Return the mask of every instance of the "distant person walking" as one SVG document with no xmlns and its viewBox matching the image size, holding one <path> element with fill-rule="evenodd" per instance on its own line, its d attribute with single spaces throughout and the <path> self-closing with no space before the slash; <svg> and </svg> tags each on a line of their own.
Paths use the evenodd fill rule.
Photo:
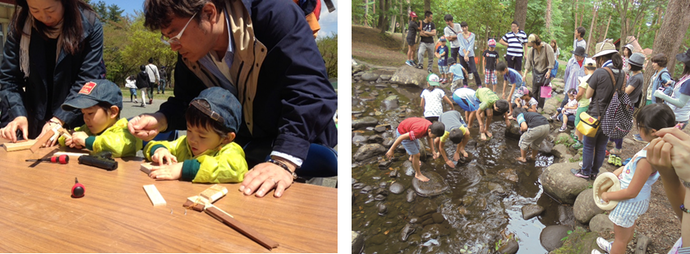
<svg viewBox="0 0 690 254">
<path fill-rule="evenodd" d="M 417 20 L 418 20 L 417 16 L 415 12 L 410 12 L 410 21 L 408 27 L 408 33 L 406 38 L 408 45 L 407 59 L 406 64 L 414 67 L 417 65 L 414 61 L 414 56 L 417 33 L 421 28 Z"/>
<path fill-rule="evenodd" d="M 448 41 L 450 45 L 450 49 L 451 53 L 450 55 L 457 63 L 459 52 L 460 46 L 460 42 L 458 39 L 458 35 L 462 33 L 462 29 L 460 25 L 461 24 L 453 23 L 453 17 L 451 14 L 447 14 L 444 16 L 444 20 L 447 26 L 444 29 L 444 36 Z"/>
<path fill-rule="evenodd" d="M 519 29 L 519 24 L 514 20 L 511 25 L 511 31 L 507 33 L 503 36 L 499 42 L 501 44 L 508 47 L 507 52 L 505 59 L 508 67 L 518 71 L 521 76 L 526 76 L 522 72 L 522 62 L 524 51 L 524 46 L 527 42 L 527 36 L 525 32 Z"/>
<path fill-rule="evenodd" d="M 153 89 L 157 87 L 160 79 L 160 75 L 157 66 L 153 64 L 153 58 L 149 58 L 148 63 L 145 67 L 147 73 L 149 77 L 149 87 L 148 91 L 149 95 L 149 100 L 148 104 L 152 104 L 153 98 Z"/>
<path fill-rule="evenodd" d="M 148 73 L 146 71 L 146 66 L 141 64 L 140 69 L 142 71 L 137 74 L 136 83 L 137 89 L 141 90 L 142 96 L 141 107 L 145 107 L 146 101 L 147 88 L 148 89 L 151 82 L 150 82 Z"/>
<path fill-rule="evenodd" d="M 458 39 L 460 42 L 460 61 L 461 65 L 467 69 L 469 74 L 473 74 L 474 76 L 475 82 L 478 88 L 482 88 L 482 83 L 478 74 L 474 57 L 475 38 L 476 38 L 475 34 L 469 31 L 468 24 L 465 22 L 461 22 L 461 27 L 463 31 L 462 35 Z M 464 81 L 464 85 L 467 86 L 468 82 L 466 78 Z M 472 76 L 467 77 L 471 78 Z"/>
<path fill-rule="evenodd" d="M 125 80 L 125 87 L 130 89 L 130 102 L 138 103 L 137 97 L 137 93 L 136 78 L 133 74 L 132 76 L 128 76 Z"/>
<path fill-rule="evenodd" d="M 157 93 L 159 92 L 162 94 L 164 94 L 165 89 L 166 85 L 167 74 L 165 66 L 162 66 L 160 72 L 159 71 L 160 77 Z"/>
<path fill-rule="evenodd" d="M 434 51 L 435 47 L 433 38 L 436 34 L 436 28 L 433 22 L 432 11 L 425 11 L 425 18 L 422 22 L 422 29 L 420 33 L 421 40 L 418 52 L 418 64 L 417 68 L 422 69 L 423 67 L 423 61 L 424 53 L 426 52 L 428 59 L 428 64 L 427 68 L 429 73 L 433 72 L 432 71 L 434 55 Z"/>
</svg>

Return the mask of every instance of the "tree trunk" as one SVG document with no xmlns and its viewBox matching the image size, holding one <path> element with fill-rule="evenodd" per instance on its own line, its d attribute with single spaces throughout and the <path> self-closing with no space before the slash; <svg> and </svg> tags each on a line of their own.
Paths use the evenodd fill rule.
<svg viewBox="0 0 690 254">
<path fill-rule="evenodd" d="M 381 34 L 385 32 L 385 25 L 386 5 L 386 0 L 379 0 L 379 10 L 378 14 L 379 16 L 378 21 L 377 28 L 381 30 Z"/>
<path fill-rule="evenodd" d="M 527 10 L 528 0 L 516 0 L 516 4 L 515 11 L 514 20 L 518 23 L 521 30 L 524 30 L 526 21 Z"/>
<path fill-rule="evenodd" d="M 590 39 L 592 39 L 592 35 L 594 32 L 597 16 L 598 13 L 596 5 L 594 9 L 593 7 L 592 20 L 590 27 L 589 35 L 587 41 L 587 48 L 586 53 L 587 51 L 589 55 L 593 55 L 592 52 L 592 50 L 596 44 L 596 42 L 594 42 Z"/>
<path fill-rule="evenodd" d="M 664 16 L 662 24 L 658 32 L 658 36 L 654 41 L 653 50 L 654 54 L 661 53 L 665 54 L 668 59 L 667 67 L 670 73 L 673 74 L 676 60 L 675 56 L 680 52 L 680 48 L 684 40 L 685 33 L 690 25 L 690 0 L 669 0 Z M 646 98 L 647 87 L 651 84 L 649 81 L 654 71 L 650 63 L 646 67 L 644 74 L 643 98 Z"/>
<path fill-rule="evenodd" d="M 430 7 L 431 3 L 431 0 L 424 0 L 424 11 L 431 11 Z M 420 13 L 422 14 L 418 14 L 418 16 L 420 20 L 424 18 L 424 13 Z"/>
<path fill-rule="evenodd" d="M 545 20 L 545 27 L 547 34 L 551 37 L 553 37 L 551 31 L 550 26 L 551 28 L 551 24 L 552 18 L 551 20 L 552 10 L 552 0 L 547 0 Z"/>
<path fill-rule="evenodd" d="M 578 4 L 579 0 L 576 0 L 574 6 L 575 6 L 574 15 L 575 20 L 574 21 L 574 30 L 576 30 L 578 26 Z"/>
<path fill-rule="evenodd" d="M 606 40 L 609 27 L 610 27 L 611 16 L 609 16 L 609 19 L 607 23 L 606 30 L 604 34 L 603 40 L 601 41 Z"/>
</svg>

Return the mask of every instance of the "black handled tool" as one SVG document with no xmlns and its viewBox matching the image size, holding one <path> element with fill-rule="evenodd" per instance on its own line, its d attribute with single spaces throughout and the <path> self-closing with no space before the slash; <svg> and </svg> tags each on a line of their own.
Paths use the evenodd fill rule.
<svg viewBox="0 0 690 254">
<path fill-rule="evenodd" d="M 117 169 L 118 164 L 112 157 L 112 153 L 108 152 L 103 152 L 93 155 L 83 155 L 78 158 L 79 163 L 100 168 L 105 169 L 109 171 Z"/>
</svg>

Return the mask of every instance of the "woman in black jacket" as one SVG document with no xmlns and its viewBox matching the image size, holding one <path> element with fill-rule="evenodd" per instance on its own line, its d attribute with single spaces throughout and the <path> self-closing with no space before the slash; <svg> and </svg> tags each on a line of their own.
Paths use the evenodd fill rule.
<svg viewBox="0 0 690 254">
<path fill-rule="evenodd" d="M 67 99 L 77 95 L 83 84 L 104 74 L 106 70 L 101 66 L 103 45 L 103 32 L 101 24 L 92 8 L 82 0 L 35 0 L 29 5 L 26 0 L 16 0 L 17 5 L 4 50 L 4 56 L 0 69 L 3 74 L 0 78 L 0 89 L 6 100 L 5 104 L 8 108 L 2 111 L 3 116 L 8 119 L 9 123 L 3 122 L 0 136 L 13 142 L 17 141 L 18 130 L 22 132 L 25 140 L 39 137 L 48 130 L 63 126 L 71 128 L 83 125 L 83 118 L 80 110 L 65 111 L 60 107 Z M 46 145 L 54 145 L 56 140 L 46 142 Z"/>
<path fill-rule="evenodd" d="M 141 107 L 145 107 L 147 90 L 149 88 L 150 80 L 148 75 L 146 71 L 145 70 L 145 65 L 141 65 L 140 68 L 141 71 L 137 74 L 136 83 L 137 88 L 142 92 L 141 96 L 142 100 Z"/>
</svg>

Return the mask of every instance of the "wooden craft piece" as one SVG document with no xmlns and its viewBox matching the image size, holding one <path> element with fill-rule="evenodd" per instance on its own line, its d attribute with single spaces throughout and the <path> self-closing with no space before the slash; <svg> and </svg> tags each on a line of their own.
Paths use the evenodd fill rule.
<svg viewBox="0 0 690 254">
<path fill-rule="evenodd" d="M 154 207 L 161 206 L 165 206 L 166 202 L 160 193 L 155 186 L 156 185 L 144 185 L 143 187 Z"/>
<path fill-rule="evenodd" d="M 227 194 L 228 192 L 227 188 L 216 184 L 210 187 L 205 190 L 199 195 L 187 198 L 187 201 L 182 205 L 186 208 L 190 208 L 197 211 L 203 211 L 205 206 L 213 203 Z"/>
<path fill-rule="evenodd" d="M 21 141 L 17 143 L 4 143 L 3 145 L 5 148 L 7 152 L 11 152 L 16 151 L 30 149 L 36 142 L 36 140 L 30 140 L 26 141 Z"/>
<path fill-rule="evenodd" d="M 51 139 L 51 138 L 56 132 L 53 130 L 48 130 L 44 135 L 39 138 L 38 137 L 35 141 L 37 142 L 32 146 L 30 148 L 31 152 L 34 153 L 39 150 L 41 146 Z"/>
<path fill-rule="evenodd" d="M 270 250 L 279 246 L 279 244 L 260 233 L 238 221 L 232 216 L 214 205 L 210 204 L 205 208 L 205 212 L 241 233 L 251 239 L 255 241 L 266 248 Z"/>
<path fill-rule="evenodd" d="M 140 170 L 148 175 L 151 173 L 151 170 L 153 166 L 150 162 L 148 162 L 140 165 Z"/>
</svg>

